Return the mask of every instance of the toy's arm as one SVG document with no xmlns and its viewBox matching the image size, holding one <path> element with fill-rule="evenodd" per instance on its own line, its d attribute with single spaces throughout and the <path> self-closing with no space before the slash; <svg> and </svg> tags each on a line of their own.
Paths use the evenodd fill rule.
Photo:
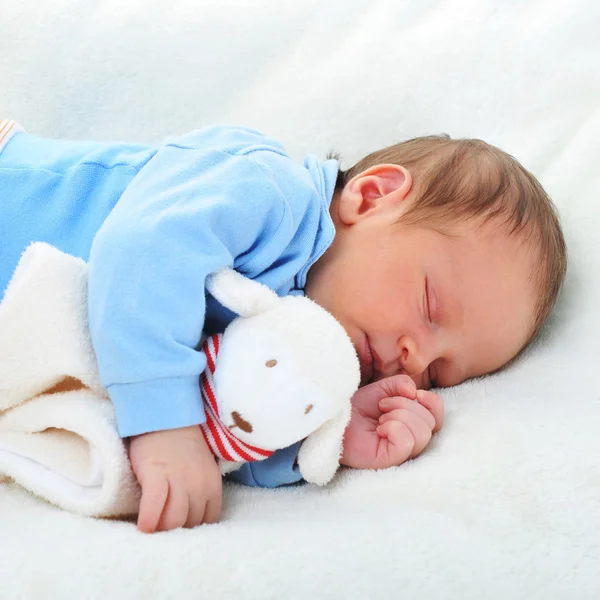
<svg viewBox="0 0 600 600">
<path fill-rule="evenodd" d="M 277 451 L 270 457 L 265 460 L 242 464 L 241 468 L 227 475 L 227 479 L 229 479 L 248 486 L 272 488 L 304 481 L 296 463 L 298 455 L 302 442 L 298 442 L 290 447 Z"/>
</svg>

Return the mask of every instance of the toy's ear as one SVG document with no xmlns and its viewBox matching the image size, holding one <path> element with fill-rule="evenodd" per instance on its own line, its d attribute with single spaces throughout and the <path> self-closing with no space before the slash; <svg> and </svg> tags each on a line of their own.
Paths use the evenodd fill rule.
<svg viewBox="0 0 600 600">
<path fill-rule="evenodd" d="M 349 401 L 343 407 L 341 411 L 317 430 L 306 438 L 302 444 L 298 456 L 298 464 L 301 475 L 306 481 L 320 485 L 325 485 L 333 478 L 339 466 L 339 460 L 342 453 L 344 432 L 350 420 L 351 412 L 351 405 Z"/>
<path fill-rule="evenodd" d="M 206 283 L 206 288 L 214 298 L 224 306 L 242 317 L 249 317 L 273 308 L 279 301 L 278 296 L 266 286 L 248 278 L 228 267 L 224 267 L 208 276 Z"/>
</svg>

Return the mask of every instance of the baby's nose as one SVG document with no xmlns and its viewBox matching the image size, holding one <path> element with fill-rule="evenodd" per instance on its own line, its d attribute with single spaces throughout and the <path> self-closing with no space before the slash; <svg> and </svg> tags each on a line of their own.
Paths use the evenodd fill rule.
<svg viewBox="0 0 600 600">
<path fill-rule="evenodd" d="M 240 429 L 245 432 L 250 433 L 253 431 L 252 425 L 248 421 L 244 420 L 241 416 L 237 411 L 232 411 L 231 415 L 235 425 Z"/>
<path fill-rule="evenodd" d="M 412 377 L 417 376 L 425 371 L 429 363 L 428 357 L 425 354 L 422 347 L 419 347 L 414 339 L 409 336 L 403 336 L 400 340 L 399 355 L 400 363 L 402 370 Z"/>
</svg>

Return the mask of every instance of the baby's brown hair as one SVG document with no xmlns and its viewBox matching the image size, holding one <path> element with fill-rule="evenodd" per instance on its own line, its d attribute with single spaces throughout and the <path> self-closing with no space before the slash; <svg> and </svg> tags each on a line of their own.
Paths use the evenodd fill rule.
<svg viewBox="0 0 600 600">
<path fill-rule="evenodd" d="M 532 276 L 537 287 L 538 296 L 530 335 L 525 347 L 535 338 L 550 314 L 564 280 L 567 264 L 566 246 L 555 207 L 540 183 L 515 158 L 496 147 L 478 139 L 453 139 L 446 135 L 436 135 L 415 138 L 371 153 L 348 170 L 339 172 L 336 189 L 340 190 L 356 175 L 377 164 L 398 164 L 410 170 L 418 198 L 401 218 L 402 224 L 417 224 L 432 227 L 443 232 L 446 225 L 474 218 L 486 221 L 500 217 L 508 227 L 511 235 L 522 234 L 534 243 L 537 254 Z"/>
</svg>

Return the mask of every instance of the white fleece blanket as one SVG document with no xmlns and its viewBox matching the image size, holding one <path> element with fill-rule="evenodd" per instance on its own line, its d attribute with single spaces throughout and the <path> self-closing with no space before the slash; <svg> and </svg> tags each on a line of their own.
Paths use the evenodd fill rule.
<svg viewBox="0 0 600 600">
<path fill-rule="evenodd" d="M 100 517 L 126 516 L 138 513 L 139 489 L 130 467 L 125 447 L 117 432 L 112 407 L 100 382 L 87 324 L 87 266 L 83 260 L 65 254 L 46 244 L 34 243 L 24 252 L 0 305 L 0 481 L 9 477 L 30 491 L 60 507 L 84 515 Z"/>
<path fill-rule="evenodd" d="M 327 489 L 306 486 L 271 491 L 227 485 L 222 524 L 143 537 L 130 523 L 87 518 L 59 510 L 13 486 L 0 486 L 0 598 L 264 598 L 551 599 L 596 599 L 600 590 L 600 394 L 596 377 L 600 363 L 600 169 L 600 5 L 594 0 L 432 0 L 425 2 L 386 0 L 276 1 L 272 0 L 74 1 L 0 0 L 0 117 L 17 119 L 31 131 L 53 136 L 151 141 L 216 121 L 251 125 L 281 139 L 296 157 L 339 149 L 346 165 L 368 151 L 414 135 L 442 132 L 483 138 L 513 153 L 540 178 L 560 208 L 570 250 L 569 276 L 557 310 L 539 342 L 506 372 L 444 391 L 448 417 L 443 430 L 422 458 L 384 472 L 345 472 Z"/>
</svg>

